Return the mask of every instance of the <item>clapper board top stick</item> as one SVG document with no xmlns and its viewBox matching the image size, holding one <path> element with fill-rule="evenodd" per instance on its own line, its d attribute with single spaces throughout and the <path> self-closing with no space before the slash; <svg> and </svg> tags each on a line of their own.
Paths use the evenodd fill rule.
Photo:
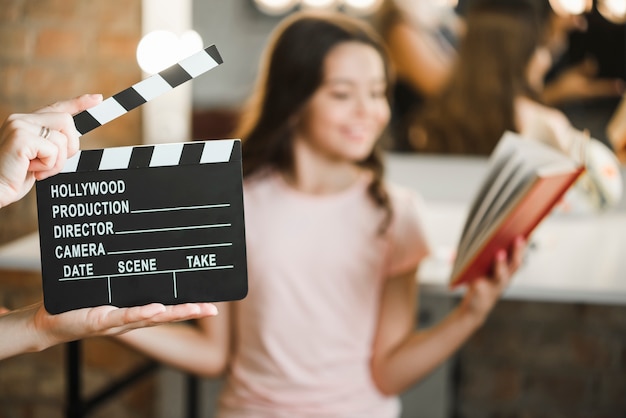
<svg viewBox="0 0 626 418">
<path fill-rule="evenodd" d="M 83 135 L 98 127 L 103 125 L 139 106 L 214 68 L 224 62 L 215 45 L 212 45 L 192 55 L 156 74 L 143 80 L 105 100 L 96 106 L 74 115 L 74 121 L 78 131 Z"/>
<path fill-rule="evenodd" d="M 120 307 L 135 306 L 155 302 L 174 304 L 190 302 L 210 302 L 242 299 L 247 293 L 247 277 L 240 140 L 232 139 L 101 149 L 80 151 L 68 161 L 60 173 L 36 184 L 44 300 L 46 309 L 53 314 L 75 309 L 109 304 Z M 166 91 L 220 64 L 221 60 L 214 46 L 202 51 L 75 116 L 78 131 L 84 134 Z"/>
</svg>

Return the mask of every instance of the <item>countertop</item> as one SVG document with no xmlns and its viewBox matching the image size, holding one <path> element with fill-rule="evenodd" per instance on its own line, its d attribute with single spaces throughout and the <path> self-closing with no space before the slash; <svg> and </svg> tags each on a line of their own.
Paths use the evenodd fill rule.
<svg viewBox="0 0 626 418">
<path fill-rule="evenodd" d="M 598 214 L 579 215 L 554 213 L 542 222 L 533 234 L 525 262 L 514 278 L 504 297 L 514 299 L 626 305 L 626 205 L 623 201 L 617 208 Z M 425 228 L 433 249 L 433 254 L 422 263 L 418 276 L 422 291 L 449 295 L 448 279 L 451 268 L 451 261 L 470 200 L 477 189 L 486 169 L 487 159 L 478 157 L 427 156 L 410 154 L 387 154 L 388 177 L 391 181 L 416 189 L 423 196 L 426 205 Z M 11 270 L 40 271 L 40 261 L 38 233 L 33 233 L 0 247 L 0 269 Z M 626 175 L 626 169 L 622 169 L 622 175 Z"/>
</svg>

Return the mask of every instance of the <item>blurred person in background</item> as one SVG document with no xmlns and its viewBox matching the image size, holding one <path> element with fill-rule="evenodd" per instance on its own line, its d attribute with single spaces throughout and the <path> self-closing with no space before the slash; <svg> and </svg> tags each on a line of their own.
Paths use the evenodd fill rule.
<svg viewBox="0 0 626 418">
<path fill-rule="evenodd" d="M 563 112 L 542 102 L 545 77 L 553 62 L 545 31 L 547 15 L 537 6 L 536 0 L 474 0 L 469 6 L 466 18 L 466 32 L 460 47 L 458 58 L 448 84 L 439 96 L 432 99 L 414 121 L 409 132 L 410 143 L 415 151 L 422 152 L 489 156 L 506 130 L 516 132 L 526 137 L 548 143 L 568 154 L 573 154 L 586 134 L 573 127 Z M 618 162 L 613 153 L 599 141 L 592 139 L 586 147 L 587 173 L 568 196 L 574 196 L 588 189 L 579 206 L 583 211 L 601 209 L 616 205 L 622 196 L 622 185 Z"/>
<path fill-rule="evenodd" d="M 392 92 L 391 142 L 389 146 L 394 150 L 407 151 L 411 149 L 408 139 L 408 128 L 414 114 L 420 111 L 425 101 L 439 94 L 448 81 L 457 54 L 456 50 L 464 29 L 463 19 L 456 13 L 453 2 L 442 0 L 385 0 L 374 18 L 374 24 L 387 46 L 396 77 Z"/>
<path fill-rule="evenodd" d="M 472 8 L 483 0 L 465 0 L 459 7 L 453 0 L 386 0 L 374 19 L 375 25 L 387 45 L 397 79 L 393 90 L 391 132 L 388 148 L 397 151 L 413 151 L 415 147 L 410 138 L 416 115 L 423 111 L 443 91 L 450 79 L 458 54 L 458 46 L 462 43 L 465 32 L 466 10 Z M 584 15 L 564 15 L 555 13 L 547 0 L 529 0 L 538 15 L 537 33 L 531 37 L 531 41 L 539 36 L 539 40 L 550 55 L 550 62 L 534 85 L 536 100 L 551 106 L 557 106 L 601 98 L 619 96 L 624 90 L 624 82 L 620 79 L 598 77 L 597 63 L 591 56 L 573 65 L 563 63 L 562 59 L 569 46 L 569 35 L 575 31 L 586 31 L 587 21 Z"/>
</svg>

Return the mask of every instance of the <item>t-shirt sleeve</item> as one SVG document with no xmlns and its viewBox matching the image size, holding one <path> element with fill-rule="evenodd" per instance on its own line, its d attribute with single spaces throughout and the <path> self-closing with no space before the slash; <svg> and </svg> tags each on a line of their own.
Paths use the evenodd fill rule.
<svg viewBox="0 0 626 418">
<path fill-rule="evenodd" d="M 393 217 L 388 231 L 390 243 L 387 257 L 386 276 L 391 277 L 406 273 L 416 268 L 419 264 L 430 252 L 429 246 L 422 220 L 424 213 L 424 203 L 422 198 L 414 191 L 395 185 L 388 185 L 389 194 L 393 211 Z"/>
</svg>

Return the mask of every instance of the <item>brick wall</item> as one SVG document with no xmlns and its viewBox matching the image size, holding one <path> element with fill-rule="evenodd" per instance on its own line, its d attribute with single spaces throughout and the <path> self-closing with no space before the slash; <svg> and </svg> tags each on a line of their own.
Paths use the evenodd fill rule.
<svg viewBox="0 0 626 418">
<path fill-rule="evenodd" d="M 626 307 L 563 303 L 518 302 L 505 300 L 500 302 L 485 325 L 460 352 L 458 376 L 458 416 L 470 418 L 479 417 L 535 418 L 622 418 L 626 416 Z"/>
<path fill-rule="evenodd" d="M 1 0 L 0 8 L 0 119 L 4 120 L 10 113 L 31 111 L 56 101 L 86 93 L 101 93 L 106 97 L 116 93 L 141 79 L 141 73 L 135 61 L 135 49 L 141 34 L 141 0 L 98 0 L 90 1 L 68 0 Z M 97 147 L 136 144 L 141 141 L 140 112 L 137 110 L 85 136 L 81 145 L 84 149 Z M 0 210 L 0 243 L 5 242 L 36 228 L 34 197 L 31 193 L 25 200 Z"/>
<path fill-rule="evenodd" d="M 106 98 L 143 78 L 135 59 L 135 49 L 141 35 L 141 0 L 0 0 L 0 120 L 15 112 L 27 112 L 56 101 L 86 93 L 102 93 Z M 64 350 L 63 345 L 41 353 L 27 354 L 0 362 L 0 418 L 17 417 L 62 417 L 65 397 Z M 134 367 L 143 363 L 146 359 L 109 339 L 95 339 L 84 342 L 84 382 L 87 396 Z M 96 410 L 89 417 L 154 417 L 154 379 L 149 378 Z M 85 149 L 101 147 L 137 144 L 141 142 L 141 125 L 140 112 L 136 110 L 87 135 L 82 140 L 81 147 Z M 34 273 L 0 271 L 0 306 L 15 308 L 41 299 L 41 277 Z M 0 210 L 0 244 L 37 229 L 35 197 L 32 191 L 25 199 Z"/>
</svg>

